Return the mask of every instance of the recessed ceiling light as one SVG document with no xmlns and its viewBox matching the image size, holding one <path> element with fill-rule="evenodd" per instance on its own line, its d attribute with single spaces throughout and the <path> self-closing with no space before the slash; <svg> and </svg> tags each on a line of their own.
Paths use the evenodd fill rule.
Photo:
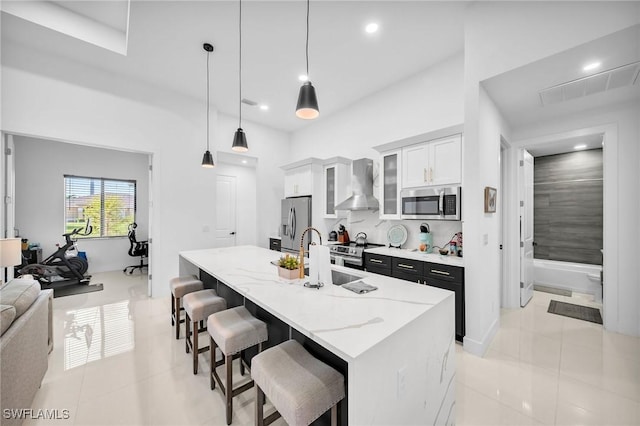
<svg viewBox="0 0 640 426">
<path fill-rule="evenodd" d="M 308 80 L 308 76 L 306 74 L 302 74 L 298 76 L 298 80 L 302 82 L 306 82 Z"/>
<path fill-rule="evenodd" d="M 244 164 L 247 164 L 247 160 L 242 160 L 243 165 Z"/>
<path fill-rule="evenodd" d="M 365 28 L 365 31 L 370 34 L 377 32 L 379 28 L 379 26 L 377 23 L 373 22 L 368 24 L 367 24 Z"/>
<path fill-rule="evenodd" d="M 601 62 L 593 62 L 588 64 L 583 67 L 583 71 L 590 71 L 598 68 L 601 66 Z"/>
<path fill-rule="evenodd" d="M 263 104 L 259 106 L 260 109 L 265 111 L 269 109 L 269 106 L 264 104 Z"/>
<path fill-rule="evenodd" d="M 588 147 L 587 146 L 586 144 L 585 144 L 574 145 L 574 150 L 582 150 Z"/>
</svg>

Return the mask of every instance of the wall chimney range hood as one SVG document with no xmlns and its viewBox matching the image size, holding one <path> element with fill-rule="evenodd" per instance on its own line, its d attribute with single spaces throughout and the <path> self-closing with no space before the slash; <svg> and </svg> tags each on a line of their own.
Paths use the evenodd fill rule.
<svg viewBox="0 0 640 426">
<path fill-rule="evenodd" d="M 352 177 L 351 184 L 353 193 L 351 197 L 340 203 L 334 208 L 337 210 L 379 210 L 379 201 L 373 196 L 373 160 L 365 158 L 352 161 Z"/>
</svg>

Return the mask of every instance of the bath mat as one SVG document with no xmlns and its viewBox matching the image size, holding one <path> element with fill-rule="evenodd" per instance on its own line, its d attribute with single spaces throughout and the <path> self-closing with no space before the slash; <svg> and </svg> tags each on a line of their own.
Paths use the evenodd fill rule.
<svg viewBox="0 0 640 426">
<path fill-rule="evenodd" d="M 603 323 L 599 309 L 552 300 L 549 305 L 548 310 L 549 313 L 565 316 L 581 320 L 583 320 L 599 324 Z"/>
<path fill-rule="evenodd" d="M 571 297 L 572 296 L 572 292 L 568 290 L 560 289 L 555 288 L 537 284 L 534 284 L 534 290 L 553 294 Z"/>
<path fill-rule="evenodd" d="M 65 287 L 54 288 L 54 298 L 69 296 L 71 295 L 87 293 L 101 291 L 103 290 L 103 283 L 98 283 L 90 285 L 84 284 L 79 284 L 64 286 Z"/>
</svg>

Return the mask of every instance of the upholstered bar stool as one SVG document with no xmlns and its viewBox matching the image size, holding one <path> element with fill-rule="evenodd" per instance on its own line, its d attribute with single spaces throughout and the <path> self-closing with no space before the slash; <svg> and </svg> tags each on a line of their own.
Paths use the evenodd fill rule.
<svg viewBox="0 0 640 426">
<path fill-rule="evenodd" d="M 195 275 L 190 275 L 188 276 L 183 276 L 172 278 L 170 281 L 171 297 L 171 324 L 176 327 L 176 339 L 179 339 L 180 333 L 180 323 L 184 322 L 184 319 L 181 319 L 180 313 L 182 309 L 180 301 L 186 294 L 203 289 L 203 283 Z"/>
<path fill-rule="evenodd" d="M 206 330 L 199 328 L 198 323 L 203 323 L 210 315 L 227 309 L 226 299 L 218 296 L 214 289 L 207 289 L 189 293 L 184 296 L 183 301 L 184 309 L 186 314 L 185 325 L 186 330 L 185 347 L 187 353 L 193 352 L 193 374 L 197 374 L 198 368 L 198 355 L 210 349 L 209 345 L 200 349 L 198 341 L 199 333 Z"/>
<path fill-rule="evenodd" d="M 226 399 L 226 416 L 227 424 L 231 425 L 232 415 L 232 398 L 237 395 L 253 387 L 253 380 L 233 390 L 232 371 L 232 361 L 235 355 L 239 354 L 247 348 L 258 345 L 258 352 L 262 351 L 262 342 L 266 341 L 268 337 L 267 327 L 265 323 L 252 316 L 244 306 L 240 306 L 208 316 L 207 327 L 210 337 L 211 356 L 210 363 L 210 384 L 212 391 L 217 381 Z M 226 384 L 223 384 L 216 371 L 216 366 L 223 364 L 215 361 L 215 347 L 220 349 L 223 355 L 224 364 L 226 368 Z M 242 358 L 240 355 L 240 371 L 244 376 L 244 367 Z"/>
<path fill-rule="evenodd" d="M 345 396 L 344 376 L 336 370 L 315 358 L 304 349 L 301 344 L 294 340 L 290 340 L 266 350 L 252 358 L 251 374 L 256 386 L 256 425 L 266 426 L 282 416 L 289 426 L 307 426 L 331 408 L 331 426 L 337 425 L 337 405 Z M 277 410 L 265 419 L 263 415 L 263 407 L 265 394 Z"/>
</svg>

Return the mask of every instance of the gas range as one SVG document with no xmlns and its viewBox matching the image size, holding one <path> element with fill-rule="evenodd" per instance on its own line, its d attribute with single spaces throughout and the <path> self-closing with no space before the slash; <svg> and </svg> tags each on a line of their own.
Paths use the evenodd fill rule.
<svg viewBox="0 0 640 426">
<path fill-rule="evenodd" d="M 352 241 L 353 242 L 332 245 L 329 247 L 332 263 L 352 267 L 358 269 L 363 269 L 364 265 L 364 250 L 367 248 L 381 247 L 381 244 L 368 243 L 367 245 L 356 245 L 356 243 Z"/>
</svg>

